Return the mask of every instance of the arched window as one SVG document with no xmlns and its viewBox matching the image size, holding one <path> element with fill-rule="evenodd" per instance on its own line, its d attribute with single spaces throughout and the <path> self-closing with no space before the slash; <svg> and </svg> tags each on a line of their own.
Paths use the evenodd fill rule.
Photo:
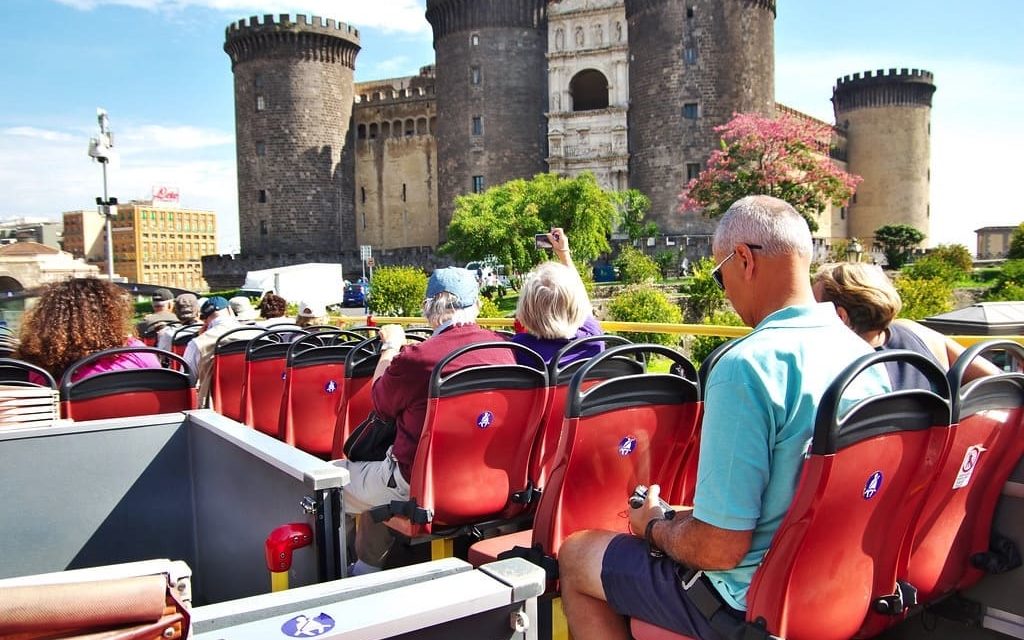
<svg viewBox="0 0 1024 640">
<path fill-rule="evenodd" d="M 358 139 L 366 139 L 366 128 L 365 124 L 359 124 L 357 128 L 357 135 Z"/>
<path fill-rule="evenodd" d="M 405 120 L 405 136 L 413 136 L 415 133 L 415 124 L 414 120 L 410 118 Z"/>
<path fill-rule="evenodd" d="M 422 117 L 417 119 L 416 124 L 416 131 L 417 135 L 425 135 L 427 132 L 427 119 Z"/>
<path fill-rule="evenodd" d="M 381 137 L 385 138 L 390 137 L 391 133 L 391 125 L 390 121 L 384 121 L 381 125 Z"/>
<path fill-rule="evenodd" d="M 587 69 L 576 74 L 570 82 L 570 90 L 573 100 L 573 111 L 583 111 L 607 108 L 609 104 L 608 93 L 608 82 L 605 76 L 599 71 L 592 69 Z"/>
<path fill-rule="evenodd" d="M 371 123 L 369 127 L 369 139 L 376 139 L 378 136 L 378 123 Z"/>
<path fill-rule="evenodd" d="M 395 137 L 401 137 L 403 133 L 403 124 L 401 120 L 397 120 L 393 122 L 392 131 L 392 135 Z"/>
</svg>

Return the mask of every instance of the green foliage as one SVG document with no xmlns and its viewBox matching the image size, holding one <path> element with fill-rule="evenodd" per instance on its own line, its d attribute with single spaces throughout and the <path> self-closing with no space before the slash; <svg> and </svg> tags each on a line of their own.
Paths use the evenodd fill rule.
<svg viewBox="0 0 1024 640">
<path fill-rule="evenodd" d="M 568 235 L 574 260 L 584 266 L 611 249 L 607 239 L 616 225 L 624 225 L 638 232 L 643 231 L 642 219 L 650 202 L 641 194 L 615 192 L 602 189 L 592 174 L 586 173 L 574 178 L 566 178 L 551 174 L 539 174 L 530 180 L 514 180 L 491 188 L 482 193 L 465 195 L 456 199 L 454 216 L 448 228 L 448 240 L 438 248 L 439 252 L 467 261 L 490 255 L 515 272 L 526 272 L 537 263 L 550 257 L 548 251 L 536 248 L 533 237 L 554 227 L 562 227 Z"/>
<path fill-rule="evenodd" d="M 1013 300 L 1024 300 L 1024 259 L 1007 260 L 995 276 L 993 286 L 986 292 L 985 300 L 990 301 Z"/>
<path fill-rule="evenodd" d="M 713 280 L 711 273 L 715 265 L 713 258 L 702 258 L 692 266 L 692 276 L 689 281 L 680 287 L 680 291 L 688 296 L 688 317 L 696 321 L 713 315 L 725 306 L 725 297 L 724 293 Z"/>
<path fill-rule="evenodd" d="M 481 297 L 480 300 L 480 305 L 479 318 L 502 318 L 506 315 L 499 309 L 498 304 L 489 298 Z"/>
<path fill-rule="evenodd" d="M 693 338 L 690 351 L 690 357 L 692 362 L 699 367 L 700 363 L 717 347 L 731 338 L 721 336 L 712 336 L 698 335 Z M 704 319 L 704 324 L 731 326 L 745 326 L 741 318 L 732 310 L 723 310 L 715 312 Z"/>
<path fill-rule="evenodd" d="M 624 246 L 614 264 L 619 270 L 621 281 L 630 284 L 636 284 L 655 281 L 660 275 L 660 270 L 656 262 L 641 251 L 631 246 Z"/>
<path fill-rule="evenodd" d="M 660 272 L 661 279 L 667 279 L 669 272 L 676 263 L 678 258 L 678 252 L 671 250 L 662 250 L 655 253 L 654 260 L 657 265 Z"/>
<path fill-rule="evenodd" d="M 650 199 L 643 193 L 634 189 L 630 189 L 622 192 L 612 192 L 616 199 L 621 216 L 618 222 L 618 231 L 626 233 L 630 240 L 636 240 L 657 235 L 658 231 L 657 223 L 651 222 L 644 222 L 644 217 L 650 206 Z"/>
<path fill-rule="evenodd" d="M 903 267 L 903 273 L 912 278 L 919 279 L 941 279 L 951 282 L 955 282 L 968 279 L 973 267 L 973 261 L 967 247 L 959 245 L 941 245 L 913 263 Z"/>
<path fill-rule="evenodd" d="M 1009 247 L 1007 259 L 1015 260 L 1020 259 L 1024 259 L 1024 223 L 1022 223 L 1012 232 Z"/>
<path fill-rule="evenodd" d="M 875 241 L 882 245 L 889 269 L 899 269 L 906 263 L 910 255 L 910 251 L 925 238 L 925 234 L 911 225 L 903 224 L 894 224 L 890 225 L 883 225 L 875 230 Z"/>
<path fill-rule="evenodd" d="M 937 278 L 914 278 L 903 275 L 897 278 L 894 282 L 895 287 L 899 293 L 903 303 L 899 317 L 916 320 L 953 310 L 952 282 Z"/>
<path fill-rule="evenodd" d="M 749 195 L 762 194 L 780 198 L 791 204 L 805 219 L 812 231 L 818 230 L 817 217 L 829 203 L 842 207 L 849 200 L 861 178 L 843 171 L 827 156 L 833 131 L 826 125 L 786 115 L 773 119 L 756 114 L 736 114 L 727 124 L 714 128 L 721 137 L 719 149 L 712 152 L 707 162 L 707 168 L 688 184 L 682 195 L 682 211 L 703 209 L 705 216 L 717 218 L 736 200 Z"/>
<path fill-rule="evenodd" d="M 378 315 L 406 316 L 417 315 L 421 312 L 423 301 L 426 295 L 427 277 L 421 270 L 410 267 L 379 267 L 374 270 L 368 304 L 370 312 Z"/>
<path fill-rule="evenodd" d="M 632 287 L 612 298 L 608 306 L 608 319 L 625 322 L 664 323 L 682 323 L 682 311 L 662 292 L 651 287 L 641 285 Z M 621 335 L 634 342 L 662 344 L 668 346 L 678 346 L 679 336 L 674 334 L 639 332 L 622 332 Z"/>
</svg>

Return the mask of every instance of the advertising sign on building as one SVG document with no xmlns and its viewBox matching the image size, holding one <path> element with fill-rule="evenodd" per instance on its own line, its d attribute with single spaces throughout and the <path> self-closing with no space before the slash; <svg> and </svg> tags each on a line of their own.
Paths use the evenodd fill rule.
<svg viewBox="0 0 1024 640">
<path fill-rule="evenodd" d="M 168 207 L 178 207 L 180 194 L 178 187 L 162 185 L 156 185 L 152 187 L 152 198 L 153 206 Z"/>
</svg>

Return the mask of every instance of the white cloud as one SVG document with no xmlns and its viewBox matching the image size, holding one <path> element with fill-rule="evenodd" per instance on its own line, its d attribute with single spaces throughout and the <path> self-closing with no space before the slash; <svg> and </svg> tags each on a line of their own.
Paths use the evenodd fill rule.
<svg viewBox="0 0 1024 640">
<path fill-rule="evenodd" d="M 117 142 L 119 146 L 130 146 L 134 149 L 145 149 L 149 150 L 172 149 L 183 150 L 207 148 L 233 144 L 234 140 L 234 133 L 189 126 L 142 125 L 137 127 L 126 129 L 125 133 L 118 138 Z"/>
<path fill-rule="evenodd" d="M 371 2 L 364 0 L 255 0 L 55 0 L 60 3 L 81 10 L 91 10 L 101 6 L 114 5 L 157 11 L 178 11 L 193 7 L 206 8 L 245 16 L 296 12 L 338 19 L 359 28 L 374 28 L 390 32 L 429 33 L 429 26 L 424 18 L 425 8 L 423 0 L 375 0 Z"/>
<path fill-rule="evenodd" d="M 38 128 L 30 126 L 18 126 L 3 129 L 0 133 L 7 136 L 14 136 L 31 138 L 50 142 L 59 141 L 69 141 L 76 138 L 64 132 L 55 131 Z"/>
</svg>

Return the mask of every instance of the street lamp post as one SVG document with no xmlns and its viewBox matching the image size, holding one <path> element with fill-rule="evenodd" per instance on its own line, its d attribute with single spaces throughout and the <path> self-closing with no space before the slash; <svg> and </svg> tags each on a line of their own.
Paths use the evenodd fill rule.
<svg viewBox="0 0 1024 640">
<path fill-rule="evenodd" d="M 863 250 L 862 246 L 857 238 L 853 238 L 847 245 L 846 256 L 848 262 L 860 262 L 863 254 Z"/>
<path fill-rule="evenodd" d="M 112 235 L 112 219 L 116 214 L 117 199 L 108 197 L 107 166 L 113 154 L 113 134 L 109 127 L 109 120 L 107 112 L 101 108 L 97 108 L 97 118 L 100 130 L 100 136 L 90 139 L 88 155 L 102 165 L 103 185 L 103 196 L 95 199 L 100 213 L 105 217 L 105 226 L 108 279 L 114 280 L 114 261 Z"/>
</svg>

